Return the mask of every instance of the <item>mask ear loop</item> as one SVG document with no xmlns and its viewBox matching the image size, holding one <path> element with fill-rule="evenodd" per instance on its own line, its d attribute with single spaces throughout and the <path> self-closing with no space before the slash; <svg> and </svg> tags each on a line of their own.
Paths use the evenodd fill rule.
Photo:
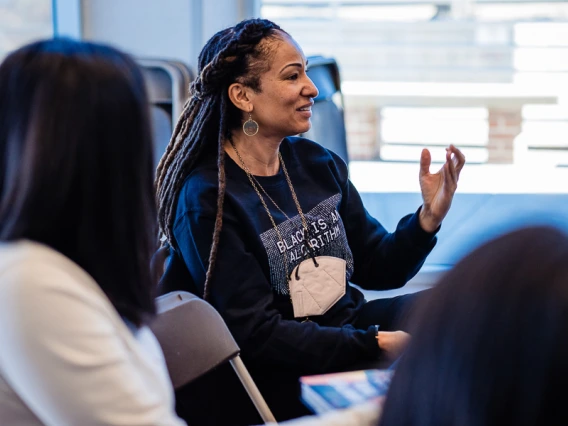
<svg viewBox="0 0 568 426">
<path fill-rule="evenodd" d="M 305 240 L 305 245 L 309 254 L 310 257 L 314 263 L 315 267 L 319 267 L 319 265 L 316 259 L 316 256 L 313 248 L 309 242 L 311 239 L 310 233 L 306 231 L 308 240 Z M 300 264 L 295 269 L 295 279 L 298 280 L 300 279 L 299 272 L 299 268 Z"/>
<path fill-rule="evenodd" d="M 319 264 L 317 263 L 316 256 L 315 252 L 311 244 L 307 243 L 307 249 L 311 258 L 313 261 L 316 268 L 319 267 Z"/>
</svg>

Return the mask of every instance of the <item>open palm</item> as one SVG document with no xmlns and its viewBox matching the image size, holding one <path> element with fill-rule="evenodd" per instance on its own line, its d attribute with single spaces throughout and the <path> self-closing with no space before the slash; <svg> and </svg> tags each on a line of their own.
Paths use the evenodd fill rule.
<svg viewBox="0 0 568 426">
<path fill-rule="evenodd" d="M 445 217 L 450 208 L 457 185 L 459 179 L 459 175 L 465 163 L 465 157 L 461 151 L 453 145 L 446 149 L 446 161 L 440 170 L 435 174 L 430 173 L 431 157 L 430 153 L 426 148 L 422 152 L 420 162 L 420 170 L 419 179 L 423 202 L 420 220 L 421 226 L 427 231 L 431 232 L 435 230 Z"/>
</svg>

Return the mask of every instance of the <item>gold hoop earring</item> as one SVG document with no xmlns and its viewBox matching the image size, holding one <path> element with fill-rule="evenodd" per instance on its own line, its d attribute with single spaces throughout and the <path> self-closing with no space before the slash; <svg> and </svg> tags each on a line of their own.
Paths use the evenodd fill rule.
<svg viewBox="0 0 568 426">
<path fill-rule="evenodd" d="M 243 125 L 243 132 L 248 136 L 253 136 L 257 134 L 259 130 L 259 126 L 257 122 L 256 121 L 252 119 L 252 116 L 250 112 L 249 114 L 249 118 L 245 122 Z"/>
</svg>

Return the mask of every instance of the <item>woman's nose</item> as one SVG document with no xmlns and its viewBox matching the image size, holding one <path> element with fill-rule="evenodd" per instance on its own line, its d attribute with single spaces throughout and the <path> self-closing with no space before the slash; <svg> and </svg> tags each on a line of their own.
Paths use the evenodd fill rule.
<svg viewBox="0 0 568 426">
<path fill-rule="evenodd" d="M 308 97 L 315 98 L 318 96 L 319 92 L 317 88 L 311 79 L 307 76 L 306 75 L 307 80 L 307 84 L 306 85 L 303 93 L 302 94 Z"/>
</svg>

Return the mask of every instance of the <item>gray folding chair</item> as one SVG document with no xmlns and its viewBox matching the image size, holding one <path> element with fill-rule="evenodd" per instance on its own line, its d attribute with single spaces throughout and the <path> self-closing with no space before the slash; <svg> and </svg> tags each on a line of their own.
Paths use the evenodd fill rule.
<svg viewBox="0 0 568 426">
<path fill-rule="evenodd" d="M 151 110 L 151 116 L 153 135 L 155 168 L 164 153 L 172 135 L 173 128 L 181 113 L 188 94 L 189 85 L 194 78 L 193 72 L 190 67 L 178 61 L 141 58 L 137 60 L 142 70 L 148 94 Z"/>
<path fill-rule="evenodd" d="M 349 162 L 346 131 L 344 117 L 344 104 L 341 89 L 340 75 L 338 65 L 334 59 L 320 56 L 308 56 L 309 64 L 307 73 L 318 89 L 319 93 L 314 100 L 315 103 L 312 108 L 311 129 L 302 136 L 314 140 L 338 155 L 347 163 Z"/>
<path fill-rule="evenodd" d="M 264 423 L 275 422 L 275 419 L 240 357 L 240 350 L 219 313 L 207 302 L 190 293 L 181 291 L 175 291 L 156 298 L 157 308 L 157 316 L 151 327 L 162 347 L 168 369 L 174 388 L 178 389 L 224 363 L 229 361 L 260 415 Z"/>
</svg>

